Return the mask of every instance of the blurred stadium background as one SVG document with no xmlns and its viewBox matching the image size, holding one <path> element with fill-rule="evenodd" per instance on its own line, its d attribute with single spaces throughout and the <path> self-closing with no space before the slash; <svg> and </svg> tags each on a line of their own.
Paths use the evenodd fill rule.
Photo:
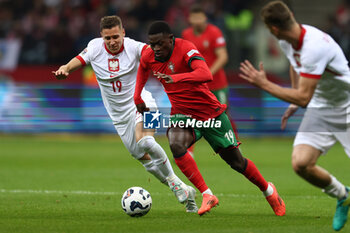
<svg viewBox="0 0 350 233">
<path fill-rule="evenodd" d="M 293 135 L 297 128 L 302 115 L 302 110 L 293 118 L 285 133 L 279 129 L 280 118 L 287 104 L 251 86 L 238 78 L 237 74 L 240 61 L 247 58 L 257 64 L 258 61 L 264 61 L 265 68 L 270 74 L 270 78 L 283 85 L 288 85 L 288 63 L 280 51 L 276 42 L 265 28 L 259 18 L 259 9 L 266 1 L 254 0 L 98 0 L 0 0 L 0 133 L 42 133 L 55 132 L 90 133 L 115 133 L 114 128 L 103 106 L 97 84 L 91 68 L 87 67 L 72 74 L 67 80 L 58 81 L 50 73 L 82 51 L 91 39 L 99 36 L 99 21 L 102 16 L 116 14 L 122 17 L 127 36 L 147 43 L 146 32 L 148 24 L 154 20 L 166 20 L 171 26 L 176 36 L 180 36 L 181 31 L 187 26 L 187 16 L 191 5 L 200 2 L 205 9 L 210 22 L 221 28 L 226 38 L 229 55 L 229 62 L 226 67 L 230 85 L 229 96 L 231 114 L 235 120 L 240 134 L 257 136 L 272 135 Z M 341 46 L 349 60 L 350 56 L 350 0 L 312 0 L 308 1 L 298 0 L 285 1 L 293 10 L 298 20 L 302 23 L 314 25 L 331 34 Z M 161 107 L 170 107 L 167 98 L 155 80 L 148 84 Z"/>
</svg>

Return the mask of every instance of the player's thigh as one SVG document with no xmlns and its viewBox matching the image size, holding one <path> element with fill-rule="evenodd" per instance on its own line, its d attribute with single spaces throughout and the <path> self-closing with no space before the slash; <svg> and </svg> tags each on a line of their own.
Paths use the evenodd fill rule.
<svg viewBox="0 0 350 233">
<path fill-rule="evenodd" d="M 173 149 L 177 149 L 173 147 L 181 147 L 178 149 L 186 149 L 192 145 L 195 140 L 195 138 L 193 130 L 189 128 L 171 127 L 173 128 L 169 128 L 167 132 L 167 136 L 169 141 L 170 147 Z"/>
<path fill-rule="evenodd" d="M 336 143 L 336 139 L 333 133 L 327 132 L 301 132 L 299 131 L 296 136 L 294 142 L 293 147 L 294 145 L 292 156 L 292 161 L 293 167 L 303 167 L 316 164 L 318 157 L 323 154 L 326 154 L 329 149 Z"/>
<path fill-rule="evenodd" d="M 297 169 L 298 168 L 306 168 L 306 167 L 315 165 L 322 152 L 318 149 L 310 145 L 304 144 L 298 144 L 293 148 L 292 157 L 292 162 L 293 168 Z"/>
<path fill-rule="evenodd" d="M 326 154 L 331 147 L 335 144 L 337 140 L 334 133 L 330 132 L 308 132 L 298 131 L 294 140 L 293 146 L 295 147 L 301 144 L 309 145 L 310 146 L 320 151 L 322 155 L 323 154 Z"/>
<path fill-rule="evenodd" d="M 217 153 L 222 149 L 230 147 L 238 147 L 240 143 L 238 141 L 233 131 L 232 126 L 226 114 L 227 113 L 223 113 L 214 119 L 221 122 L 220 127 L 213 127 L 207 128 L 203 128 L 202 127 L 201 132 L 203 136 L 208 142 L 216 153 Z"/>
<path fill-rule="evenodd" d="M 177 127 L 183 123 L 188 121 L 192 121 L 193 119 L 187 116 L 181 114 L 177 114 L 172 116 L 171 116 L 170 120 L 173 127 L 168 128 L 167 135 L 170 145 L 171 146 L 175 144 L 173 143 L 180 144 L 186 148 L 188 148 L 198 140 L 202 137 L 200 130 L 192 128 L 192 127 L 187 128 L 183 127 Z"/>
</svg>

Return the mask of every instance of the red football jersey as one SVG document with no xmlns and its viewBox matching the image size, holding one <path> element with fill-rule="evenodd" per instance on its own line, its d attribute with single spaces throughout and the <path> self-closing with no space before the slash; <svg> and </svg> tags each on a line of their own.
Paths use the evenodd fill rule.
<svg viewBox="0 0 350 233">
<path fill-rule="evenodd" d="M 180 114 L 189 115 L 193 118 L 199 120 L 205 120 L 216 117 L 225 111 L 226 105 L 221 104 L 209 89 L 206 82 L 213 80 L 209 69 L 203 59 L 203 58 L 196 48 L 191 42 L 177 38 L 174 42 L 174 48 L 168 61 L 162 62 L 155 60 L 154 52 L 151 48 L 147 48 L 142 55 L 137 76 L 137 80 L 134 97 L 135 104 L 139 104 L 143 102 L 141 98 L 141 92 L 149 76 L 150 72 L 153 74 L 158 72 L 169 75 L 173 78 L 174 83 L 166 83 L 163 79 L 159 79 L 163 86 L 168 96 L 172 106 L 171 111 L 171 115 Z"/>
<path fill-rule="evenodd" d="M 203 56 L 209 67 L 211 67 L 214 62 L 217 58 L 215 53 L 215 49 L 221 47 L 226 46 L 225 40 L 220 29 L 214 25 L 208 24 L 204 32 L 199 35 L 195 35 L 193 31 L 192 27 L 185 29 L 182 34 L 183 39 L 189 40 L 196 46 L 199 51 Z M 226 75 L 224 69 L 220 69 L 213 77 L 213 81 L 208 83 L 209 89 L 212 90 L 216 90 L 226 88 L 228 85 Z"/>
</svg>

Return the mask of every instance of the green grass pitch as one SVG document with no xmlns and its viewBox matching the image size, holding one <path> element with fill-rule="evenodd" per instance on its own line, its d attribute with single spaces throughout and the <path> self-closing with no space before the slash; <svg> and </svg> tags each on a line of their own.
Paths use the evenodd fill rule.
<svg viewBox="0 0 350 233">
<path fill-rule="evenodd" d="M 117 136 L 0 136 L 0 232 L 36 233 L 101 232 L 156 232 L 163 233 L 167 232 L 178 233 L 192 232 L 213 233 L 236 232 L 249 233 L 326 232 L 333 232 L 331 227 L 336 201 L 328 197 L 318 189 L 309 185 L 294 173 L 290 164 L 290 158 L 293 138 L 263 138 L 259 139 L 241 138 L 241 149 L 245 156 L 253 160 L 265 178 L 275 184 L 286 204 L 287 211 L 284 217 L 276 217 L 260 191 L 240 174 L 236 173 L 217 156 L 203 139 L 196 145 L 195 158 L 207 184 L 218 197 L 221 205 L 202 217 L 195 214 L 186 213 L 183 205 L 179 204 L 169 189 L 161 184 L 144 170 L 143 166 L 130 156 Z M 122 211 L 120 203 L 122 193 L 131 186 L 142 186 L 151 193 L 153 204 L 151 211 L 143 218 L 131 218 Z M 350 184 L 350 161 L 338 143 L 328 154 L 320 159 L 319 164 L 329 170 L 341 181 Z M 167 153 L 178 176 L 188 183 L 173 161 L 166 138 L 156 137 Z M 341 231 L 350 233 L 350 223 Z M 201 205 L 201 195 L 197 195 L 197 204 Z"/>
</svg>

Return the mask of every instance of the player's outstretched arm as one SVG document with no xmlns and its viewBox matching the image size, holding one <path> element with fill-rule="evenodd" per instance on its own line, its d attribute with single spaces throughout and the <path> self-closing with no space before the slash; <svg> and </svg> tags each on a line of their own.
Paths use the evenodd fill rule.
<svg viewBox="0 0 350 233">
<path fill-rule="evenodd" d="M 286 110 L 281 118 L 281 129 L 283 130 L 286 128 L 287 124 L 289 118 L 294 115 L 294 113 L 298 110 L 298 106 L 294 104 L 290 104 Z M 292 88 L 296 89 L 298 88 L 299 78 L 298 74 L 295 71 L 293 67 L 293 66 L 290 65 L 289 76 L 290 74 L 291 86 Z"/>
<path fill-rule="evenodd" d="M 319 79 L 313 79 L 300 77 L 299 84 L 297 89 L 291 88 L 285 88 L 278 85 L 268 80 L 261 61 L 259 66 L 260 66 L 259 70 L 255 69 L 251 63 L 247 60 L 241 63 L 239 77 L 244 79 L 256 86 L 270 93 L 270 94 L 287 102 L 295 104 L 302 107 L 306 107 L 311 99 L 313 95 L 315 89 Z"/>
<path fill-rule="evenodd" d="M 60 66 L 58 70 L 56 71 L 51 71 L 58 80 L 66 79 L 70 73 L 82 67 L 82 64 L 79 59 L 76 58 L 72 58 L 67 64 Z"/>
<path fill-rule="evenodd" d="M 144 102 L 143 103 L 137 104 L 136 107 L 138 112 L 141 113 L 146 112 L 144 111 L 149 111 L 150 110 L 146 105 Z"/>
</svg>

